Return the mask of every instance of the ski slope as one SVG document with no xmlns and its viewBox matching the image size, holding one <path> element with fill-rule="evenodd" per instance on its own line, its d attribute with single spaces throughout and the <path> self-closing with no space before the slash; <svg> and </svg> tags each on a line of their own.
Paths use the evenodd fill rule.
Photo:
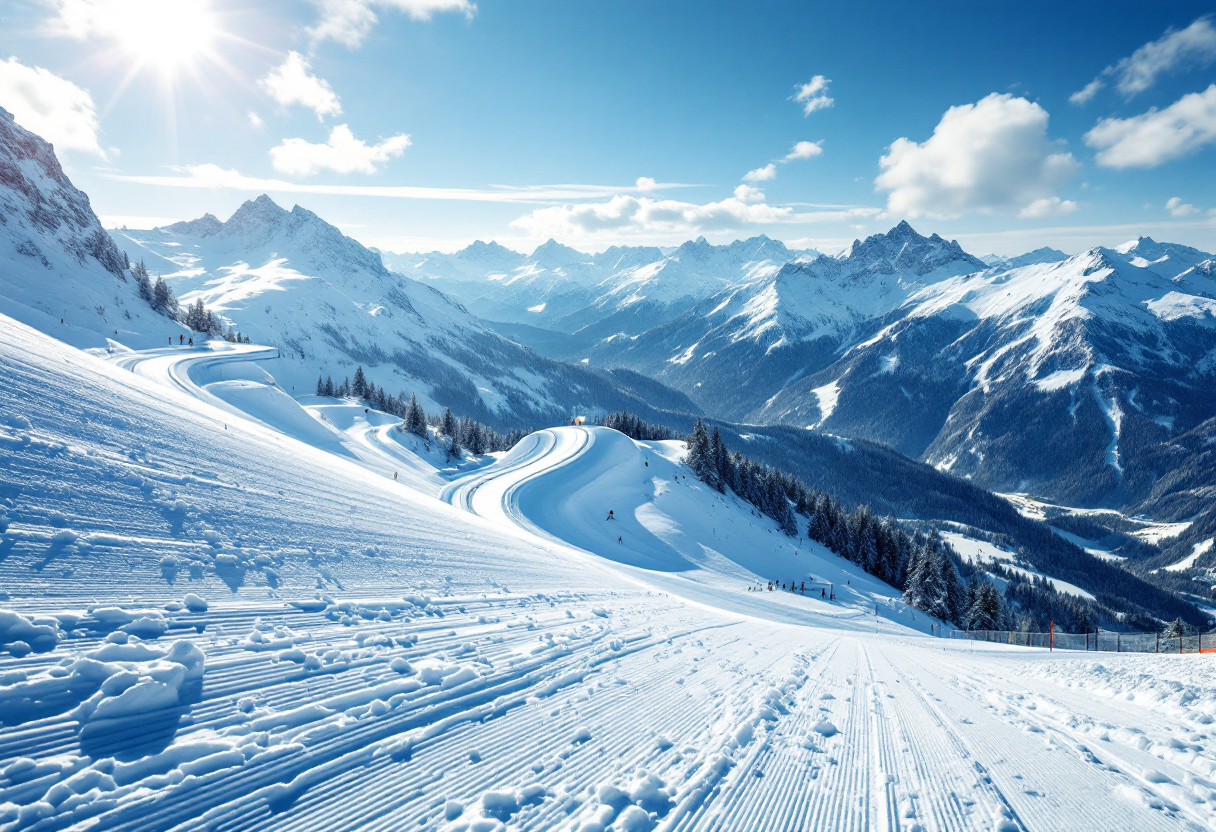
<svg viewBox="0 0 1216 832">
<path fill-rule="evenodd" d="M 768 521 L 693 481 L 670 443 L 634 443 L 607 430 L 566 428 L 537 432 L 501 458 L 450 466 L 359 407 L 287 397 L 257 371 L 262 350 L 219 347 L 89 356 L 0 315 L 0 745 L 0 829 L 900 829 L 1167 830 L 1216 827 L 1216 688 L 1205 656 L 1081 656 L 929 639 L 883 588 L 824 551 L 781 536 Z M 836 603 L 747 587 L 804 573 L 845 583 Z"/>
</svg>

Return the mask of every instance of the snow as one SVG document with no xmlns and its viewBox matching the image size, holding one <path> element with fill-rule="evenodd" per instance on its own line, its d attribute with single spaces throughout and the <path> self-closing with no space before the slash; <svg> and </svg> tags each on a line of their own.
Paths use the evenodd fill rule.
<svg viewBox="0 0 1216 832">
<path fill-rule="evenodd" d="M 1213 543 L 1213 538 L 1210 538 L 1194 545 L 1191 553 L 1180 561 L 1165 567 L 1165 571 L 1176 572 L 1181 572 L 1193 567 L 1198 558 L 1205 554 L 1212 549 Z"/>
<path fill-rule="evenodd" d="M 980 566 L 986 562 L 997 563 L 1004 568 L 1030 579 L 1041 578 L 1050 581 L 1059 592 L 1091 600 L 1097 600 L 1093 594 L 1069 582 L 1060 580 L 1018 564 L 1016 553 L 1005 550 L 989 542 L 967 536 L 960 532 L 944 531 L 942 536 L 954 549 L 963 560 Z"/>
<path fill-rule="evenodd" d="M 929 619 L 900 605 L 893 591 L 804 538 L 788 539 L 749 507 L 694 481 L 677 442 L 634 442 L 605 429 L 569 427 L 534 433 L 508 454 L 456 466 L 355 403 L 303 400 L 296 407 L 329 428 L 319 445 L 275 427 L 269 393 L 224 398 L 209 388 L 220 381 L 272 387 L 256 350 L 146 351 L 105 362 L 0 316 L 0 442 L 5 450 L 5 515 L 0 580 L 9 596 L 0 615 L 0 827 L 109 828 L 501 828 L 648 829 L 875 828 L 892 821 L 904 828 L 1209 828 L 1216 820 L 1210 789 L 1216 692 L 1200 656 L 1088 656 L 928 638 Z M 836 603 L 757 587 L 807 575 L 835 581 Z M 51 535 L 67 528 L 81 536 L 56 549 Z M 18 640 L 40 638 L 37 653 L 11 649 Z M 179 567 L 162 572 L 166 551 Z"/>
<path fill-rule="evenodd" d="M 834 411 L 837 403 L 840 391 L 839 383 L 840 378 L 827 384 L 813 389 L 816 396 L 820 413 L 820 418 L 817 424 L 824 424 Z"/>
</svg>

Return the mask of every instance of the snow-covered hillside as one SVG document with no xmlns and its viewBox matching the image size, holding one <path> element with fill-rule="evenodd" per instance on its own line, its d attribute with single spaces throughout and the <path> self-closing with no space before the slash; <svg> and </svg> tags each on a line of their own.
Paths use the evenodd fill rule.
<svg viewBox="0 0 1216 832">
<path fill-rule="evenodd" d="M 120 252 L 94 215 L 87 196 L 73 186 L 64 173 L 50 144 L 15 123 L 11 114 L 0 107 L 0 303 L 5 314 L 79 347 L 98 348 L 112 340 L 142 348 L 160 343 L 187 330 L 153 311 L 140 297 Z"/>
<path fill-rule="evenodd" d="M 430 410 L 446 407 L 488 423 L 520 425 L 566 421 L 573 412 L 604 412 L 620 408 L 647 409 L 647 404 L 611 376 L 546 360 L 496 333 L 437 289 L 388 271 L 378 256 L 304 208 L 283 209 L 265 195 L 244 204 L 224 223 L 212 216 L 153 230 L 112 232 L 133 261 L 144 260 L 150 271 L 162 273 L 185 303 L 200 300 L 258 343 L 277 346 L 280 355 L 267 368 L 296 397 L 314 391 L 317 376 L 350 377 L 359 364 L 389 392 L 414 391 Z"/>
<path fill-rule="evenodd" d="M 1071 655 L 928 638 L 881 586 L 815 546 L 793 546 L 764 520 L 692 481 L 671 445 L 633 442 L 609 431 L 568 428 L 542 433 L 495 463 L 465 472 L 431 466 L 449 506 L 422 477 L 393 479 L 385 462 L 415 453 L 408 445 L 370 456 L 340 452 L 360 430 L 353 411 L 327 415 L 329 433 L 285 434 L 287 404 L 250 390 L 274 386 L 255 366 L 268 356 L 254 348 L 155 350 L 101 361 L 0 316 L 0 441 L 3 445 L 0 644 L 0 826 L 7 828 L 163 828 L 716 829 L 867 828 L 889 823 L 963 829 L 1170 829 L 1216 823 L 1210 776 L 1214 690 L 1193 656 L 1103 656 L 1101 664 Z M 840 584 L 837 602 L 759 589 L 766 578 L 790 579 L 798 568 Z"/>
</svg>

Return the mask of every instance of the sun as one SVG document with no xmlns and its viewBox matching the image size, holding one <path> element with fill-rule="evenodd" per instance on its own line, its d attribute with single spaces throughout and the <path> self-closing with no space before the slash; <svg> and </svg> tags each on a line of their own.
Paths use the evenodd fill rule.
<svg viewBox="0 0 1216 832">
<path fill-rule="evenodd" d="M 136 65 L 171 75 L 210 54 L 218 33 L 217 21 L 206 0 L 119 0 L 112 4 L 112 31 L 116 39 Z"/>
</svg>

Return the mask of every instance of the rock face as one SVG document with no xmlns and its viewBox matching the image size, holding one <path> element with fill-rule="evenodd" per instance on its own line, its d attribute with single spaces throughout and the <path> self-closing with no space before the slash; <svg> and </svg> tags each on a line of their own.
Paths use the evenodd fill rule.
<svg viewBox="0 0 1216 832">
<path fill-rule="evenodd" d="M 111 338 L 126 343 L 163 342 L 163 332 L 175 334 L 182 328 L 152 311 L 139 295 L 128 273 L 122 253 L 100 224 L 86 195 L 71 184 L 49 143 L 18 125 L 9 113 L 0 108 L 0 291 L 5 314 L 80 347 L 101 347 Z"/>
<path fill-rule="evenodd" d="M 372 379 L 392 393 L 414 391 L 428 409 L 447 407 L 493 425 L 538 425 L 563 422 L 575 413 L 594 413 L 625 408 L 657 413 L 623 376 L 552 362 L 499 335 L 442 292 L 387 270 L 380 257 L 300 205 L 288 211 L 264 195 L 243 204 L 225 223 L 211 216 L 148 231 L 115 231 L 114 236 L 132 258 L 143 258 L 151 272 L 161 272 L 185 304 L 199 299 L 256 342 L 279 346 L 281 356 L 270 369 L 280 384 L 297 395 L 313 391 L 318 374 L 339 382 L 361 364 Z M 685 398 L 668 390 L 654 405 L 696 409 Z M 547 256 L 558 258 L 569 255 L 552 249 Z"/>
</svg>

